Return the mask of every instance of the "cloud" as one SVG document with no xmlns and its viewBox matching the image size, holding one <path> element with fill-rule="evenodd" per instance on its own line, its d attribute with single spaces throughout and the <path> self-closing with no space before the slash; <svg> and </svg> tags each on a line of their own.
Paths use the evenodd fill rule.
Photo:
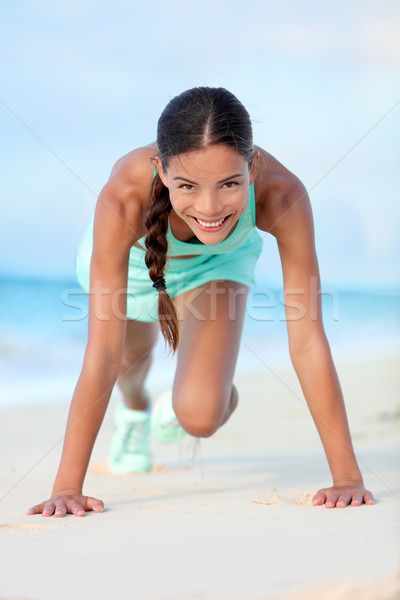
<svg viewBox="0 0 400 600">
<path fill-rule="evenodd" d="M 3 66 L 3 99 L 95 192 L 102 187 L 115 160 L 134 147 L 152 141 L 159 113 L 170 97 L 193 85 L 224 85 L 238 95 L 256 119 L 257 141 L 311 186 L 321 178 L 400 96 L 398 78 L 392 76 L 400 58 L 400 38 L 397 31 L 399 4 L 391 1 L 307 2 L 232 1 L 194 3 L 178 0 L 171 3 L 105 2 L 14 2 L 3 7 L 0 42 L 8 59 Z M 2 215 L 3 232 L 0 271 L 5 268 L 50 269 L 48 253 L 51 248 L 52 271 L 71 269 L 74 246 L 89 214 L 90 201 L 83 186 L 4 106 L 0 106 L 2 136 L 8 152 L 2 163 L 2 189 L 5 205 Z M 395 277 L 399 214 L 394 193 L 399 187 L 398 171 L 394 159 L 398 136 L 393 113 L 337 167 L 311 195 L 317 211 L 319 239 L 328 238 L 333 217 L 326 219 L 317 210 L 330 197 L 349 204 L 357 217 L 353 219 L 358 249 L 351 267 L 370 280 Z M 352 244 L 350 229 L 343 238 L 343 253 L 332 258 L 329 269 L 339 273 L 350 266 L 345 256 Z M 362 252 L 367 252 L 371 260 L 371 269 L 364 268 Z M 326 263 L 331 243 L 321 249 L 321 260 Z M 23 228 L 17 226 L 22 216 L 26 220 Z M 386 269 L 378 267 L 386 255 Z M 268 248 L 264 259 L 268 265 Z"/>
</svg>

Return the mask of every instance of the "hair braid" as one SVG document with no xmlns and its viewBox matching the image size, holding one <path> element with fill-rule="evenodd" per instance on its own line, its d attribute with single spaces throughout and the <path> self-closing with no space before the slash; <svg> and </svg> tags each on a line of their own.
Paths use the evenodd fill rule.
<svg viewBox="0 0 400 600">
<path fill-rule="evenodd" d="M 150 279 L 155 282 L 159 279 L 164 277 L 164 271 L 166 263 L 166 258 L 168 246 L 167 238 L 168 224 L 168 216 L 172 208 L 169 197 L 168 189 L 164 186 L 161 179 L 157 173 L 153 179 L 148 210 L 145 215 L 145 224 L 147 231 L 145 242 L 146 249 L 145 262 L 149 270 Z M 179 335 L 178 320 L 175 307 L 167 291 L 163 290 L 158 292 L 158 316 L 162 335 L 172 351 L 175 352 L 178 346 L 179 340 Z"/>
<path fill-rule="evenodd" d="M 212 144 L 223 144 L 233 149 L 246 159 L 250 168 L 253 160 L 254 152 L 252 128 L 250 117 L 246 109 L 232 93 L 223 88 L 198 87 L 186 91 L 172 99 L 162 112 L 157 125 L 157 152 L 164 171 L 167 172 L 169 159 L 196 150 L 201 150 Z M 178 320 L 173 302 L 164 288 L 164 281 L 156 281 L 163 278 L 166 261 L 168 220 L 168 216 L 172 208 L 168 191 L 157 174 L 153 180 L 148 207 L 145 217 L 147 232 L 145 239 L 146 251 L 145 259 L 151 280 L 156 283 L 159 291 L 158 312 L 161 330 L 167 344 L 175 351 L 179 341 Z"/>
</svg>

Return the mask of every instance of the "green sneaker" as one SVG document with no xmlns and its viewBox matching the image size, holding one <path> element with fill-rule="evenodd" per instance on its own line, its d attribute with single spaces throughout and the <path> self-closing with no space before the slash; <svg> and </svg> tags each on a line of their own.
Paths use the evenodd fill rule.
<svg viewBox="0 0 400 600">
<path fill-rule="evenodd" d="M 151 467 L 150 440 L 150 431 L 151 415 L 150 408 L 146 411 L 129 409 L 122 400 L 118 405 L 114 416 L 115 428 L 110 447 L 108 461 L 108 466 L 111 472 L 119 474 L 148 471 Z"/>
<path fill-rule="evenodd" d="M 187 433 L 180 425 L 173 409 L 172 398 L 172 393 L 169 389 L 161 395 L 158 399 L 153 410 L 152 421 L 152 433 L 157 440 L 162 443 L 174 443 L 179 441 L 185 437 Z"/>
</svg>

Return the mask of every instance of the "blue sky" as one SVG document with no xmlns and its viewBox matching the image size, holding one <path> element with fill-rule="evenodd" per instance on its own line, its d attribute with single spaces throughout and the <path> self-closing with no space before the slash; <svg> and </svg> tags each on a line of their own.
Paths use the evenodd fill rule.
<svg viewBox="0 0 400 600">
<path fill-rule="evenodd" d="M 0 275 L 74 277 L 75 249 L 100 191 L 115 161 L 129 150 L 154 140 L 158 116 L 169 99 L 189 87 L 206 84 L 227 87 L 241 99 L 252 116 L 256 141 L 298 176 L 309 190 L 314 213 L 317 249 L 324 285 L 400 287 L 400 240 L 399 165 L 400 66 L 399 5 L 396 1 L 291 2 L 206 0 L 195 5 L 182 0 L 166 2 L 73 2 L 1 3 L 0 44 L 3 58 L 0 94 L 1 164 Z M 281 281 L 280 263 L 274 239 L 267 235 L 258 268 L 258 279 L 275 285 Z"/>
</svg>

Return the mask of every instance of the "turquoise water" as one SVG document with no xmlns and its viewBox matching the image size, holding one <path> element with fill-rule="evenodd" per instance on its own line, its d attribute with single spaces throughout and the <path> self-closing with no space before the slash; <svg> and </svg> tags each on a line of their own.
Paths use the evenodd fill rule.
<svg viewBox="0 0 400 600">
<path fill-rule="evenodd" d="M 0 406 L 33 402 L 51 402 L 70 398 L 80 372 L 87 336 L 87 298 L 75 281 L 56 281 L 13 279 L 1 279 L 0 287 Z M 400 291 L 358 291 L 330 290 L 322 296 L 325 328 L 334 356 L 360 354 L 381 348 L 400 347 Z M 272 366 L 289 362 L 286 327 L 280 290 L 258 286 L 250 291 L 242 338 L 242 344 L 237 366 L 237 372 L 259 371 L 265 364 Z M 175 359 L 167 358 L 161 336 L 155 351 L 155 362 L 149 377 L 149 386 L 169 385 L 172 381 Z"/>
</svg>

